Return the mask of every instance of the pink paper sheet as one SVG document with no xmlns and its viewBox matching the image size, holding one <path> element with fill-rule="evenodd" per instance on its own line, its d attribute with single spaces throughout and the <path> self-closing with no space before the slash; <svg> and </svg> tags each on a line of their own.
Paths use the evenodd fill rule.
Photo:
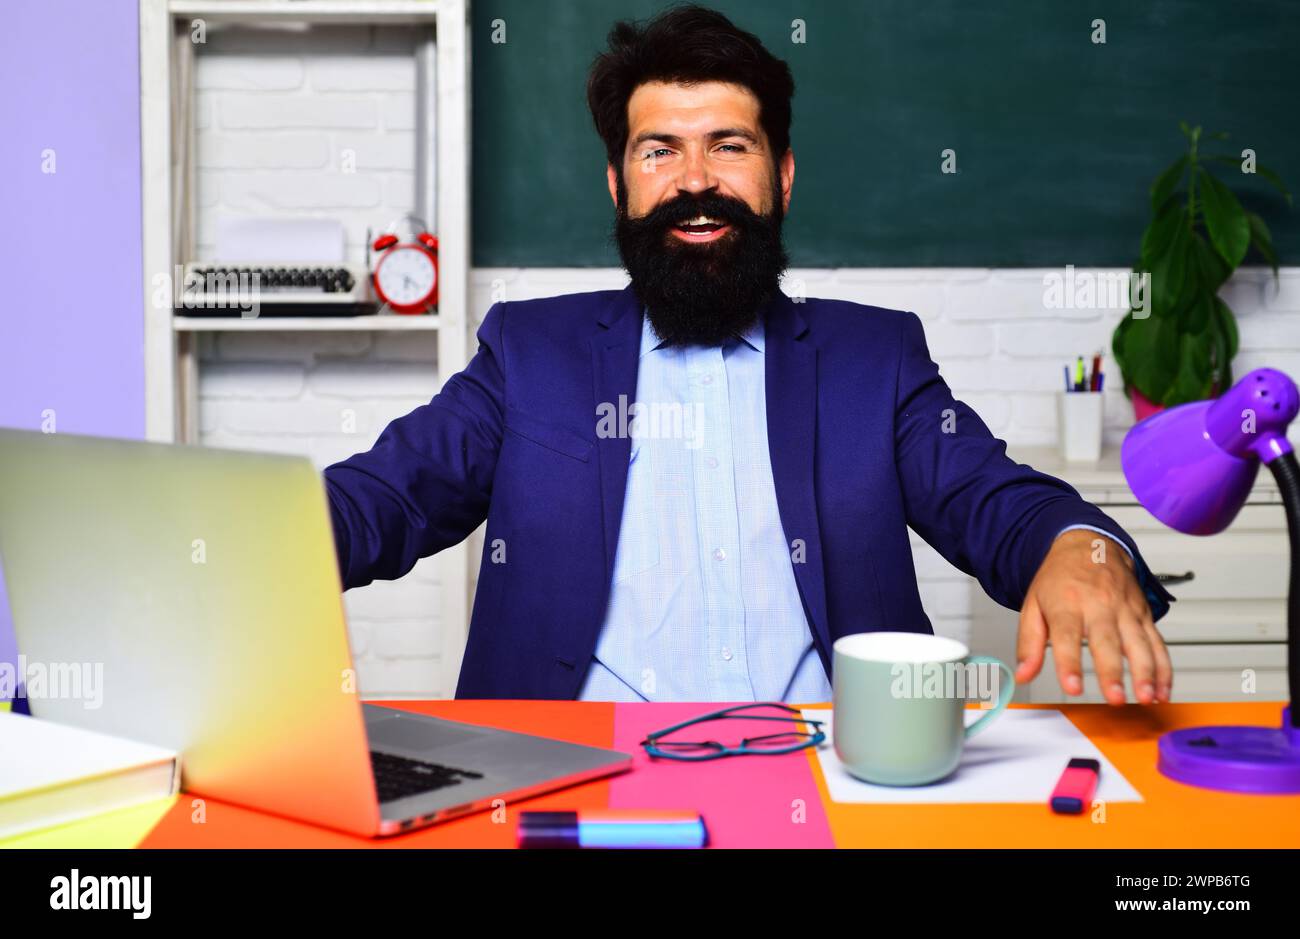
<svg viewBox="0 0 1300 939">
<path fill-rule="evenodd" d="M 834 843 L 806 751 L 772 756 L 734 756 L 695 764 L 650 758 L 640 744 L 648 733 L 730 705 L 721 702 L 662 704 L 616 703 L 613 748 L 634 754 L 634 770 L 610 779 L 610 808 L 696 809 L 703 815 L 712 847 L 833 848 Z M 780 726 L 771 722 L 732 719 L 682 731 L 680 739 L 716 739 L 725 744 L 737 744 L 742 737 L 775 732 Z"/>
</svg>

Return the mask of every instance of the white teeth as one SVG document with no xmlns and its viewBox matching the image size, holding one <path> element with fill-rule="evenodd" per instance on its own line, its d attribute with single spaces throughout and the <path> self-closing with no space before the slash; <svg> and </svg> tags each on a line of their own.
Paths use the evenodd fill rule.
<svg viewBox="0 0 1300 939">
<path fill-rule="evenodd" d="M 682 223 L 684 225 L 703 225 L 707 224 L 722 225 L 720 221 L 704 216 L 700 216 Z"/>
</svg>

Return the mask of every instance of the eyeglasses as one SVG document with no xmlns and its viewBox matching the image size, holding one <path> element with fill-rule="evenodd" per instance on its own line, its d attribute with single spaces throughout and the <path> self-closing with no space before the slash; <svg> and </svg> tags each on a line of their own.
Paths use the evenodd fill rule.
<svg viewBox="0 0 1300 939">
<path fill-rule="evenodd" d="M 660 731 L 649 734 L 641 743 L 649 756 L 682 761 L 705 761 L 733 755 L 775 755 L 793 752 L 820 744 L 826 739 L 821 722 L 804 718 L 798 709 L 774 702 L 764 702 L 736 706 L 691 719 Z M 720 719 L 760 720 L 806 724 L 813 728 L 812 732 L 789 730 L 773 734 L 743 738 L 738 747 L 728 747 L 716 740 L 694 741 L 664 741 L 663 737 L 690 726 Z M 775 708 L 796 716 L 784 716 L 738 713 L 757 708 Z"/>
</svg>

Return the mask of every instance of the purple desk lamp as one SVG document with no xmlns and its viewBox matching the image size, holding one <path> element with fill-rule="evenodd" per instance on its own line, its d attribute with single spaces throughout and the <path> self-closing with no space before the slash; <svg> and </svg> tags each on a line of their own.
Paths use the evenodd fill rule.
<svg viewBox="0 0 1300 939">
<path fill-rule="evenodd" d="M 1134 425 L 1123 442 L 1121 457 L 1124 474 L 1139 502 L 1164 524 L 1187 534 L 1212 535 L 1224 530 L 1233 520 L 1251 491 L 1260 461 L 1269 467 L 1281 490 L 1289 530 L 1291 568 L 1288 601 L 1288 706 L 1283 709 L 1281 729 L 1249 726 L 1208 726 L 1167 732 L 1159 740 L 1158 770 L 1174 780 L 1205 788 L 1252 793 L 1300 793 L 1300 715 L 1295 694 L 1300 676 L 1300 501 L 1300 466 L 1285 431 L 1300 409 L 1300 395 L 1294 382 L 1281 371 L 1264 368 L 1249 373 L 1219 399 L 1179 405 Z"/>
</svg>

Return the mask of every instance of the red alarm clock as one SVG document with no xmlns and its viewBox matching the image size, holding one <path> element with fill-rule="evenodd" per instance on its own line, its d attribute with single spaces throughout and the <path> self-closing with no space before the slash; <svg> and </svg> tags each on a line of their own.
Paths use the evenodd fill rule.
<svg viewBox="0 0 1300 939">
<path fill-rule="evenodd" d="M 401 241 L 397 234 L 389 233 L 379 236 L 371 246 L 378 256 L 372 271 L 372 280 L 377 296 L 397 314 L 421 314 L 436 307 L 438 302 L 438 239 L 424 230 L 421 223 L 411 241 Z"/>
</svg>

